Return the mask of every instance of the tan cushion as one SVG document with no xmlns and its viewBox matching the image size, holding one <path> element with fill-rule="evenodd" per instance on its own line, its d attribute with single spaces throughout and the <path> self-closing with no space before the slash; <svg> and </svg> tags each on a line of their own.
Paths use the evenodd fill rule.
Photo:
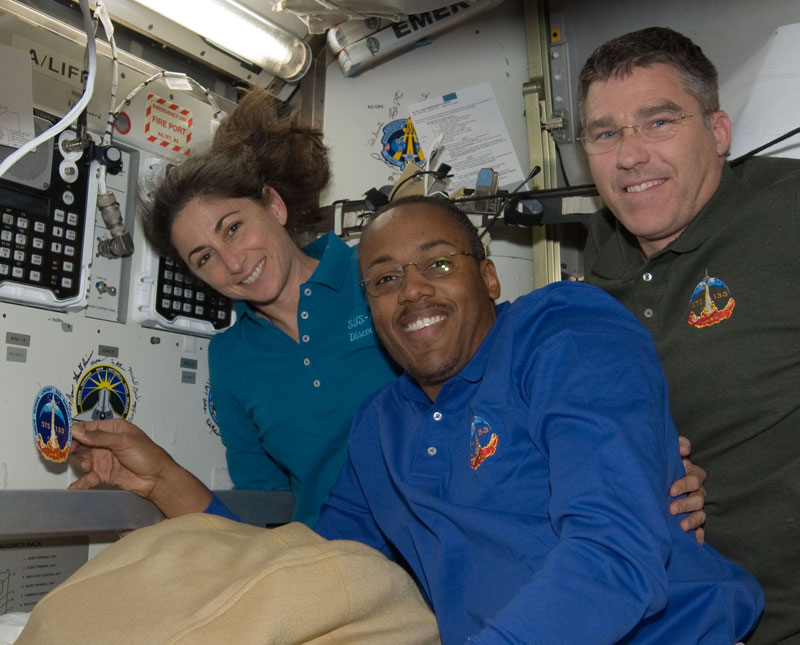
<svg viewBox="0 0 800 645">
<path fill-rule="evenodd" d="M 205 514 L 192 514 L 135 531 L 99 553 L 38 603 L 16 644 L 138 643 L 224 644 L 233 643 L 317 644 L 439 643 L 435 620 L 409 575 L 378 552 L 362 544 L 348 541 L 327 541 L 299 522 L 268 530 Z"/>
</svg>

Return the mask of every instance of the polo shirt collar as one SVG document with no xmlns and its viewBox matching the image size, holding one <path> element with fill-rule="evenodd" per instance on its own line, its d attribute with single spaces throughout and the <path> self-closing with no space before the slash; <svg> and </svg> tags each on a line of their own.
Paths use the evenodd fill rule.
<svg viewBox="0 0 800 645">
<path fill-rule="evenodd" d="M 737 193 L 738 181 L 735 174 L 727 163 L 723 167 L 720 184 L 712 197 L 677 239 L 656 255 L 669 251 L 680 253 L 687 253 L 695 250 L 715 231 L 724 226 L 731 210 L 739 200 Z"/>
<path fill-rule="evenodd" d="M 502 320 L 506 317 L 510 303 L 503 302 L 494 306 L 498 316 L 476 352 L 460 372 L 443 384 L 442 390 L 450 383 L 457 379 L 473 383 L 481 381 L 485 374 L 495 337 L 502 324 Z M 400 384 L 402 395 L 407 399 L 430 404 L 428 397 L 421 389 L 414 378 L 405 371 L 400 378 Z"/>
<path fill-rule="evenodd" d="M 674 240 L 662 250 L 651 256 L 650 261 L 670 252 L 679 253 L 687 253 L 696 250 L 709 236 L 713 231 L 724 225 L 729 209 L 734 208 L 738 198 L 737 190 L 738 182 L 735 174 L 727 163 L 723 166 L 720 184 L 711 198 L 678 238 Z M 646 263 L 636 239 L 613 217 L 614 234 L 608 237 L 596 259 L 592 271 L 602 278 L 611 279 L 623 279 L 640 270 Z"/>
<path fill-rule="evenodd" d="M 619 222 L 609 211 L 608 215 L 613 234 L 608 237 L 602 245 L 592 267 L 592 272 L 601 278 L 610 279 L 618 279 L 624 277 L 633 270 L 638 270 L 644 263 L 644 258 L 636 240 Z"/>
<path fill-rule="evenodd" d="M 348 276 L 345 268 L 351 259 L 353 250 L 333 233 L 327 233 L 304 247 L 303 251 L 312 258 L 319 260 L 319 264 L 307 282 L 326 286 L 339 292 Z"/>
</svg>

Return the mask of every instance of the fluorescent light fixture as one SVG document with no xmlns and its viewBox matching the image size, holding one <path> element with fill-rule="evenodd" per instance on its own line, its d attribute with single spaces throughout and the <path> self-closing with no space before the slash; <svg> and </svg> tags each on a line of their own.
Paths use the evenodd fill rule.
<svg viewBox="0 0 800 645">
<path fill-rule="evenodd" d="M 298 80 L 307 72 L 311 61 L 311 53 L 307 44 L 286 29 L 234 0 L 133 0 L 139 4 L 194 32 L 216 47 L 288 81 Z"/>
</svg>

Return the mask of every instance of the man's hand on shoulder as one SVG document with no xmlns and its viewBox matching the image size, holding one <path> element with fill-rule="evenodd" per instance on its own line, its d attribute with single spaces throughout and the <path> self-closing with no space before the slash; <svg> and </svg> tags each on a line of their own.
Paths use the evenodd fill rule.
<svg viewBox="0 0 800 645">
<path fill-rule="evenodd" d="M 700 544 L 704 544 L 704 532 L 703 525 L 706 519 L 706 514 L 703 509 L 707 490 L 702 486 L 708 474 L 704 469 L 690 461 L 689 457 L 691 453 L 691 444 L 687 437 L 679 436 L 680 452 L 683 459 L 686 475 L 682 478 L 674 482 L 670 489 L 671 497 L 677 497 L 685 494 L 687 496 L 673 501 L 670 507 L 670 512 L 674 515 L 689 513 L 688 517 L 681 520 L 681 527 L 686 531 L 695 530 L 695 536 Z"/>
</svg>

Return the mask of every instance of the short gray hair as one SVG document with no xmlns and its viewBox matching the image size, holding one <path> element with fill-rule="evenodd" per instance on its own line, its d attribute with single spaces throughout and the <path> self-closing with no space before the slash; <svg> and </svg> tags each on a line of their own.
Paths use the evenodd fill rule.
<svg viewBox="0 0 800 645">
<path fill-rule="evenodd" d="M 608 41 L 596 49 L 590 56 L 580 72 L 578 84 L 578 107 L 581 124 L 586 124 L 586 102 L 589 89 L 592 83 L 606 81 L 612 78 L 623 78 L 631 74 L 635 68 L 664 64 L 672 67 L 680 74 L 683 85 L 687 92 L 698 101 L 704 113 L 709 114 L 719 110 L 718 75 L 716 69 L 700 48 L 687 37 L 671 29 L 663 27 L 651 27 L 623 35 Z"/>
</svg>

